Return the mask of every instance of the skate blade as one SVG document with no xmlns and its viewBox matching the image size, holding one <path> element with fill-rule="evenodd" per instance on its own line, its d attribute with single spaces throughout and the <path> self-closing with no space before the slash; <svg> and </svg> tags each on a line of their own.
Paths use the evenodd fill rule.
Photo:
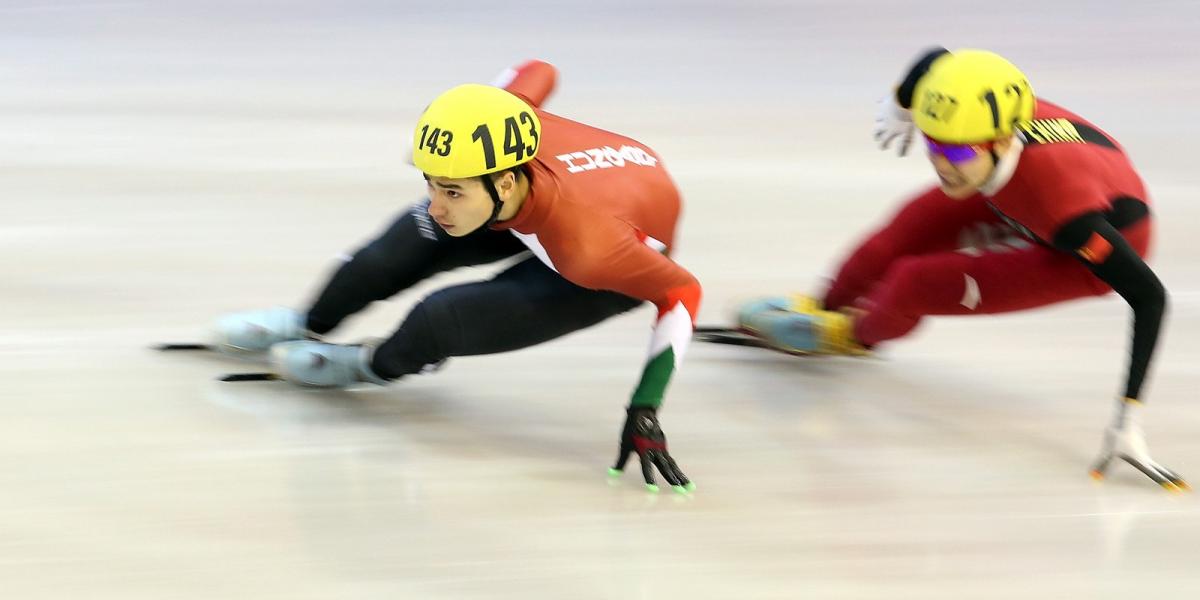
<svg viewBox="0 0 1200 600">
<path fill-rule="evenodd" d="M 159 351 L 217 351 L 213 345 L 198 343 L 163 343 L 152 346 L 152 349 Z"/>
<path fill-rule="evenodd" d="M 693 339 L 697 341 L 709 343 L 759 348 L 794 356 L 812 356 L 812 353 L 786 350 L 775 346 L 749 332 L 733 327 L 711 326 L 701 326 L 694 328 Z"/>
<path fill-rule="evenodd" d="M 218 378 L 219 381 L 226 382 L 245 382 L 268 381 L 279 381 L 284 378 L 274 373 L 260 372 L 262 373 L 241 373 L 227 374 Z"/>
</svg>

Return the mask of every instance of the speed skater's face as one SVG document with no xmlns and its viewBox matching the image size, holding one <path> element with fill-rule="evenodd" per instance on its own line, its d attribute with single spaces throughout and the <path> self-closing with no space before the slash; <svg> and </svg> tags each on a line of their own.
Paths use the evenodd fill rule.
<svg viewBox="0 0 1200 600">
<path fill-rule="evenodd" d="M 430 215 L 441 228 L 453 237 L 461 237 L 475 231 L 488 222 L 492 214 L 494 206 L 492 198 L 479 177 L 456 179 L 426 176 L 427 190 L 430 200 L 428 211 Z M 516 178 L 511 171 L 492 178 L 504 207 L 500 216 L 501 220 L 514 214 L 516 210 L 509 210 L 515 202 Z"/>
<path fill-rule="evenodd" d="M 963 199 L 976 193 L 991 178 L 996 166 L 995 156 L 1003 155 L 1011 146 L 1012 140 L 1011 136 L 987 144 L 973 145 L 948 145 L 926 139 L 929 159 L 937 174 L 942 191 L 952 198 Z"/>
</svg>

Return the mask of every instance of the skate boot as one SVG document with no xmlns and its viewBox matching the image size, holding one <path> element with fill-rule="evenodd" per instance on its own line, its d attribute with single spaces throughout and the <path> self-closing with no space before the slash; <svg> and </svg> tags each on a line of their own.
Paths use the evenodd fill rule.
<svg viewBox="0 0 1200 600">
<path fill-rule="evenodd" d="M 376 375 L 369 365 L 375 349 L 367 345 L 340 345 L 308 340 L 282 342 L 271 347 L 271 361 L 282 378 L 299 386 L 325 388 L 344 388 L 359 383 L 368 383 L 385 386 L 390 382 Z"/>
<path fill-rule="evenodd" d="M 221 317 L 216 321 L 213 337 L 213 346 L 222 353 L 239 356 L 258 355 L 266 352 L 273 345 L 281 342 L 305 339 L 313 336 L 306 331 L 304 315 L 292 309 L 283 307 L 276 307 L 271 309 L 249 311 L 229 314 Z"/>
<path fill-rule="evenodd" d="M 823 310 L 819 300 L 807 295 L 797 294 L 787 297 L 771 297 L 748 302 L 739 310 L 738 323 L 740 328 L 762 339 L 781 351 L 796 354 L 814 354 L 860 356 L 870 354 L 868 350 L 853 338 L 853 315 L 843 312 Z"/>
</svg>

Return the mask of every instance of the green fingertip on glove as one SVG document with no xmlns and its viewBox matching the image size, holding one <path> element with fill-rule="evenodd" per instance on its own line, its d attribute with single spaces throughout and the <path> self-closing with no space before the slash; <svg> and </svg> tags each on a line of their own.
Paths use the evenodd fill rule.
<svg viewBox="0 0 1200 600">
<path fill-rule="evenodd" d="M 683 494 L 694 492 L 696 489 L 696 485 L 693 481 L 685 485 L 677 485 L 671 486 L 676 493 Z M 613 468 L 609 468 L 607 474 L 609 478 L 619 478 L 624 471 Z M 645 484 L 646 491 L 653 493 L 659 493 L 660 489 L 658 485 L 652 484 Z"/>
</svg>

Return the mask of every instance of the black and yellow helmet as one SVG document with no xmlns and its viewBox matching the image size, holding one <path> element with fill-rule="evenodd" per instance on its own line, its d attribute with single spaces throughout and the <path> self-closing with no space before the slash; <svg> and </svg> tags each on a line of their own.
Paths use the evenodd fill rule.
<svg viewBox="0 0 1200 600">
<path fill-rule="evenodd" d="M 934 61 L 929 70 L 918 82 L 913 95 L 912 114 L 917 128 L 931 139 L 945 143 L 966 144 L 990 141 L 1012 134 L 1017 123 L 1032 120 L 1036 104 L 1035 94 L 1025 75 L 1013 64 L 997 54 L 985 50 L 963 49 L 942 56 Z"/>
</svg>

